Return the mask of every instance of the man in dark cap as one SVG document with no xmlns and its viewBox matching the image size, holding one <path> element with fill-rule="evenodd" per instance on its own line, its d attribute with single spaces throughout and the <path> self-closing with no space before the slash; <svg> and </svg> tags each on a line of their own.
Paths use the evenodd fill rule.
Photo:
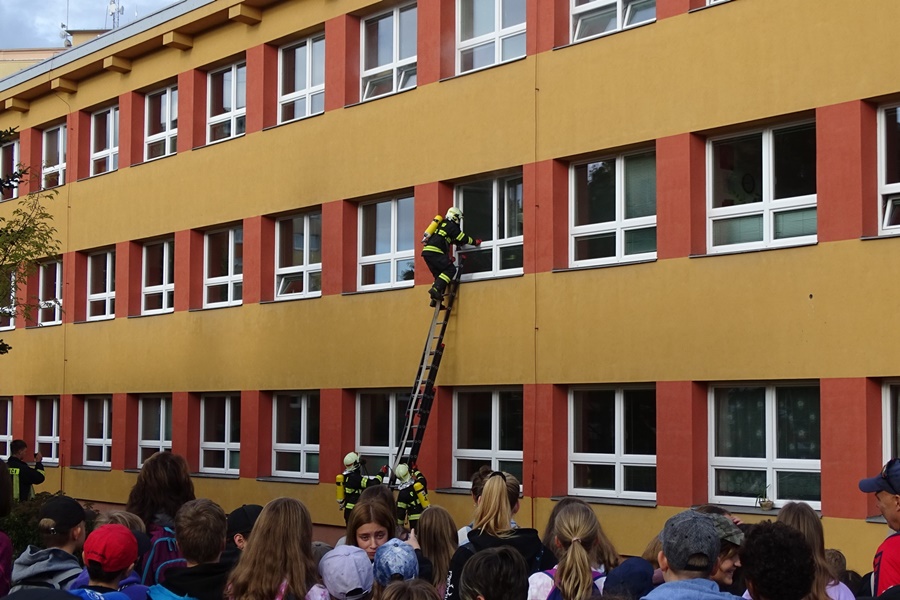
<svg viewBox="0 0 900 600">
<path fill-rule="evenodd" d="M 85 510 L 75 499 L 65 496 L 53 496 L 40 509 L 38 526 L 45 549 L 30 545 L 16 560 L 13 567 L 11 592 L 34 587 L 64 589 L 81 573 L 82 567 L 74 555 L 83 545 L 85 538 Z"/>
<path fill-rule="evenodd" d="M 900 529 L 900 459 L 894 457 L 883 466 L 880 474 L 861 480 L 858 485 L 861 492 L 874 494 L 877 507 L 894 533 L 886 538 L 878 548 L 873 560 L 873 585 L 876 596 L 880 596 L 886 590 L 900 583 L 900 537 L 897 533 Z"/>
</svg>

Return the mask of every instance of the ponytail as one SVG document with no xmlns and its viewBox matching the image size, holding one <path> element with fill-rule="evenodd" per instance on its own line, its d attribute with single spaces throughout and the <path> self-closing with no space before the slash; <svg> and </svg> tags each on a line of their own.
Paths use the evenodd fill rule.
<svg viewBox="0 0 900 600">
<path fill-rule="evenodd" d="M 554 584 L 559 590 L 564 600 L 587 600 L 594 592 L 591 558 L 602 535 L 598 519 L 589 506 L 578 503 L 566 506 L 560 511 L 555 524 L 556 540 L 561 548 L 561 555 L 554 579 Z"/>
<path fill-rule="evenodd" d="M 483 492 L 475 511 L 473 529 L 497 537 L 509 537 L 512 533 L 511 523 L 512 517 L 512 512 L 507 491 L 507 477 L 513 477 L 496 470 L 485 482 Z"/>
</svg>

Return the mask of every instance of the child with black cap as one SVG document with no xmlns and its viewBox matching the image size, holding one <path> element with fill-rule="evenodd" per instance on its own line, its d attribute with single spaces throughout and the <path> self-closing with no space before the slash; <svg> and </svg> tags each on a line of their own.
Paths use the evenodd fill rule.
<svg viewBox="0 0 900 600">
<path fill-rule="evenodd" d="M 45 549 L 41 549 L 31 545 L 17 558 L 13 566 L 11 592 L 31 588 L 67 589 L 72 580 L 80 574 L 82 569 L 74 554 L 81 548 L 85 539 L 85 511 L 77 501 L 67 496 L 54 496 L 44 503 L 39 512 L 39 529 Z"/>
</svg>

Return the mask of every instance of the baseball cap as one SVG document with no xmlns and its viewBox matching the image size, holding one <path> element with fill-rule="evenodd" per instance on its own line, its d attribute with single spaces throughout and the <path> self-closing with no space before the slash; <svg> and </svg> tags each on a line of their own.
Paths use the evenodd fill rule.
<svg viewBox="0 0 900 600">
<path fill-rule="evenodd" d="M 245 504 L 230 513 L 227 518 L 227 539 L 231 539 L 237 534 L 247 535 L 251 532 L 255 523 L 263 509 L 262 506 L 254 504 Z"/>
<path fill-rule="evenodd" d="M 396 538 L 392 538 L 377 548 L 374 560 L 374 578 L 381 586 L 386 586 L 394 579 L 399 577 L 405 580 L 416 578 L 418 574 L 418 561 L 413 547 Z"/>
<path fill-rule="evenodd" d="M 86 564 L 92 561 L 98 562 L 104 572 L 111 573 L 123 570 L 134 564 L 138 556 L 138 542 L 130 530 L 121 524 L 109 524 L 100 527 L 92 532 L 86 539 L 83 549 L 83 557 Z"/>
<path fill-rule="evenodd" d="M 647 560 L 639 557 L 632 557 L 625 560 L 618 566 L 613 569 L 606 578 L 604 585 L 604 594 L 621 594 L 636 600 L 647 595 L 654 587 L 652 580 L 654 568 Z"/>
<path fill-rule="evenodd" d="M 708 515 L 690 510 L 679 513 L 667 520 L 659 538 L 662 543 L 662 551 L 672 569 L 679 571 L 707 571 L 711 569 L 718 557 L 720 547 L 719 536 L 712 519 Z M 704 565 L 689 565 L 690 557 L 700 555 L 708 559 Z"/>
<path fill-rule="evenodd" d="M 860 490 L 865 493 L 875 493 L 881 491 L 885 491 L 891 494 L 896 495 L 900 494 L 900 459 L 896 458 L 892 458 L 884 466 L 878 475 L 860 480 L 858 485 Z"/>
<path fill-rule="evenodd" d="M 737 527 L 731 519 L 723 515 L 717 514 L 706 514 L 712 520 L 718 535 L 720 541 L 727 541 L 739 547 L 743 542 L 744 536 L 742 531 Z"/>
<path fill-rule="evenodd" d="M 365 597 L 372 590 L 373 580 L 373 568 L 365 551 L 359 547 L 347 545 L 342 545 L 327 553 L 323 556 L 319 564 L 319 572 L 327 589 L 331 595 L 339 600 L 358 600 Z"/>
<path fill-rule="evenodd" d="M 314 541 L 312 544 L 312 554 L 315 562 L 318 565 L 324 555 L 333 550 L 333 546 L 321 541 Z"/>
<path fill-rule="evenodd" d="M 41 507 L 39 513 L 39 519 L 51 519 L 56 525 L 51 529 L 51 533 L 59 533 L 56 528 L 66 532 L 79 524 L 85 520 L 85 510 L 77 501 L 70 497 L 66 496 L 54 496 L 45 502 Z"/>
</svg>

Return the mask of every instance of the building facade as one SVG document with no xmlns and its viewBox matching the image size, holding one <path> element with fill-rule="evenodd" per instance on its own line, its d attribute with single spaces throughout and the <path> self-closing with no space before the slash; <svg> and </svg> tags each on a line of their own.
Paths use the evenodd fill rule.
<svg viewBox="0 0 900 600">
<path fill-rule="evenodd" d="M 764 517 L 756 498 L 806 501 L 822 512 L 829 547 L 842 548 L 861 571 L 887 529 L 856 483 L 897 454 L 898 350 L 896 259 L 900 250 L 900 70 L 889 42 L 900 8 L 890 0 L 873 0 L 863 14 L 833 0 L 428 0 L 422 3 L 361 0 L 187 0 L 0 81 L 0 128 L 18 127 L 17 138 L 2 148 L 2 170 L 24 162 L 36 175 L 18 194 L 49 188 L 63 252 L 46 260 L 20 293 L 40 306 L 31 316 L 3 312 L 0 335 L 13 346 L 0 374 L 0 440 L 22 437 L 48 457 L 50 487 L 93 501 L 123 502 L 142 460 L 160 448 L 182 453 L 197 473 L 197 490 L 227 508 L 289 494 L 307 502 L 318 524 L 339 526 L 333 483 L 347 450 L 362 452 L 372 473 L 393 456 L 431 312 L 426 291 L 433 279 L 418 254 L 418 238 L 433 216 L 459 205 L 465 230 L 485 243 L 469 253 L 419 465 L 429 478 L 432 500 L 449 507 L 460 524 L 469 519 L 468 478 L 483 463 L 514 472 L 524 484 L 519 523 L 542 525 L 559 496 L 588 498 L 620 552 L 637 555 L 673 512 L 705 502 L 723 503 L 748 521 Z"/>
</svg>

